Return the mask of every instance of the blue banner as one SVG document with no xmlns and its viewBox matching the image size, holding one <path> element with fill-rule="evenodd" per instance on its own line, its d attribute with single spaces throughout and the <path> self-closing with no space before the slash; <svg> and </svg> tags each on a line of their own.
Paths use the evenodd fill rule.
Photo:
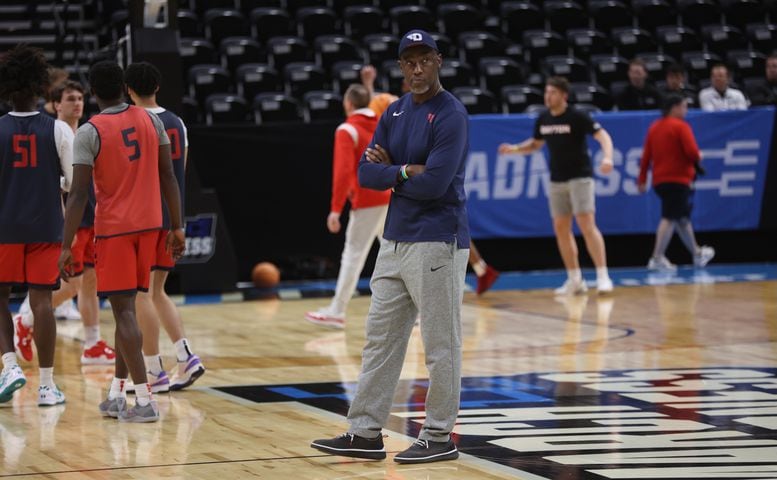
<svg viewBox="0 0 777 480">
<path fill-rule="evenodd" d="M 470 150 L 467 167 L 466 184 L 471 231 L 473 238 L 523 237 L 553 236 L 547 197 L 549 186 L 549 174 L 546 148 L 529 155 L 510 154 L 498 155 L 497 148 L 502 142 L 517 143 L 532 136 L 536 116 L 520 115 L 501 116 L 484 115 L 470 117 Z M 774 125 L 775 109 L 770 106 L 743 111 L 715 112 L 690 111 L 687 117 L 703 155 L 703 164 L 707 173 L 695 183 L 694 207 L 692 219 L 696 231 L 745 230 L 758 228 L 767 166 Z M 645 195 L 638 192 L 637 180 L 643 143 L 649 126 L 660 115 L 655 111 L 645 112 L 606 112 L 594 116 L 611 135 L 614 145 L 614 171 L 605 177 L 596 171 L 596 215 L 598 227 L 606 234 L 633 234 L 654 232 L 660 217 L 660 201 L 651 188 Z M 601 160 L 601 151 L 598 142 L 589 138 L 589 147 L 596 170 Z"/>
</svg>

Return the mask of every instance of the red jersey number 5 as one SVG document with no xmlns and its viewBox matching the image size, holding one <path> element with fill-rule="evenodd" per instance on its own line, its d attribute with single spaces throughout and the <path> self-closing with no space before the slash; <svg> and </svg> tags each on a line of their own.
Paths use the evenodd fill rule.
<svg viewBox="0 0 777 480">
<path fill-rule="evenodd" d="M 13 163 L 13 167 L 18 168 L 33 168 L 37 167 L 37 155 L 36 134 L 30 135 L 13 135 L 12 139 L 13 145 L 13 150 L 16 155 L 16 157 Z"/>
<path fill-rule="evenodd" d="M 132 128 L 125 129 L 121 131 L 122 136 L 125 146 L 129 148 L 133 149 L 131 155 L 128 156 L 129 161 L 133 161 L 139 159 L 141 155 L 139 142 L 138 142 L 135 127 L 130 127 Z M 135 135 L 135 138 L 130 138 L 130 135 Z"/>
</svg>

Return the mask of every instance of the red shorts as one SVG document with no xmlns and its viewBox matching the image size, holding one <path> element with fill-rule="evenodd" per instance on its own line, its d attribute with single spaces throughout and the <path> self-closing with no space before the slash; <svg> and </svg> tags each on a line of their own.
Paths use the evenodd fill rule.
<svg viewBox="0 0 777 480">
<path fill-rule="evenodd" d="M 156 249 L 156 260 L 152 266 L 152 270 L 172 271 L 175 265 L 175 262 L 170 252 L 166 251 L 166 242 L 169 230 L 165 229 L 159 230 Z"/>
<path fill-rule="evenodd" d="M 134 293 L 138 291 L 148 291 L 151 267 L 154 263 L 158 230 L 122 235 L 111 237 L 99 237 L 95 239 L 95 268 L 97 280 L 97 295 L 106 296 Z"/>
<path fill-rule="evenodd" d="M 94 227 L 85 227 L 77 229 L 76 239 L 71 249 L 73 259 L 72 270 L 74 276 L 81 275 L 86 267 L 94 267 L 95 262 L 94 233 Z"/>
<path fill-rule="evenodd" d="M 25 285 L 29 287 L 54 290 L 60 287 L 59 273 L 57 264 L 61 250 L 61 243 L 33 243 L 31 244 L 0 244 L 0 285 Z"/>
</svg>

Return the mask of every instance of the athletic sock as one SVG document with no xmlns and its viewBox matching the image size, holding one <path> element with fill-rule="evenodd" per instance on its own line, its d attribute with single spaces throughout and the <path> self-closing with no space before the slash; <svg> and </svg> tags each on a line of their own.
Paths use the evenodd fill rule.
<svg viewBox="0 0 777 480">
<path fill-rule="evenodd" d="M 176 351 L 176 358 L 179 363 L 186 362 L 192 354 L 188 340 L 184 337 L 174 343 Z"/>
<path fill-rule="evenodd" d="M 568 269 L 567 271 L 568 279 L 573 282 L 578 283 L 582 282 L 582 273 L 580 269 L 579 268 L 577 269 Z"/>
<path fill-rule="evenodd" d="M 149 383 L 145 383 L 144 385 L 136 386 L 135 390 L 136 400 L 137 405 L 141 406 L 145 406 L 149 404 L 151 399 L 151 387 Z"/>
<path fill-rule="evenodd" d="M 155 355 L 150 355 L 148 356 L 144 355 L 144 359 L 147 371 L 156 376 L 158 376 L 164 370 L 161 359 L 161 355 L 157 354 Z"/>
<path fill-rule="evenodd" d="M 609 278 L 608 269 L 605 265 L 604 267 L 597 267 L 596 269 L 597 279 L 605 279 Z"/>
<path fill-rule="evenodd" d="M 39 369 L 40 381 L 40 386 L 47 386 L 53 389 L 55 386 L 53 379 L 53 367 Z"/>
<path fill-rule="evenodd" d="M 126 397 L 125 388 L 127 380 L 126 378 L 120 378 L 114 377 L 111 384 L 108 396 L 109 399 L 112 400 L 120 396 Z"/>
<path fill-rule="evenodd" d="M 100 338 L 100 325 L 99 324 L 92 326 L 84 326 L 85 344 L 85 348 L 90 348 L 98 342 Z"/>
<path fill-rule="evenodd" d="M 2 360 L 4 368 L 3 369 L 5 370 L 14 366 L 18 366 L 18 362 L 15 351 L 12 351 L 2 355 Z"/>
<path fill-rule="evenodd" d="M 482 276 L 486 273 L 487 267 L 487 265 L 485 261 L 481 259 L 479 261 L 472 265 L 472 267 L 474 271 L 478 277 Z"/>
</svg>

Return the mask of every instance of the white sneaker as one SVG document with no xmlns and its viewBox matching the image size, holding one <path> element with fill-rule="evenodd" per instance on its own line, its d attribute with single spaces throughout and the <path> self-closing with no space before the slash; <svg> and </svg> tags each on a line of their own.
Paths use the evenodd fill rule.
<svg viewBox="0 0 777 480">
<path fill-rule="evenodd" d="M 666 271 L 673 272 L 677 270 L 677 266 L 671 263 L 666 257 L 662 255 L 661 257 L 651 257 L 648 263 L 647 267 L 649 270 L 660 271 Z"/>
<path fill-rule="evenodd" d="M 597 279 L 597 290 L 599 294 L 607 294 L 613 292 L 613 281 L 608 277 Z"/>
<path fill-rule="evenodd" d="M 59 319 L 70 320 L 81 320 L 81 316 L 75 305 L 75 302 L 71 299 L 61 304 L 54 309 L 55 318 Z"/>
<path fill-rule="evenodd" d="M 16 365 L 3 369 L 0 375 L 0 403 L 4 403 L 10 401 L 13 397 L 13 393 L 22 387 L 26 384 L 26 378 L 22 370 L 18 365 Z"/>
<path fill-rule="evenodd" d="M 331 328 L 344 329 L 345 317 L 343 316 L 329 314 L 324 308 L 322 310 L 310 312 L 306 312 L 305 315 L 306 320 L 316 324 Z"/>
<path fill-rule="evenodd" d="M 59 389 L 56 385 L 52 388 L 48 386 L 40 385 L 38 391 L 38 406 L 51 406 L 65 403 L 65 396 Z"/>
<path fill-rule="evenodd" d="M 166 371 L 162 371 L 157 375 L 147 371 L 147 380 L 150 385 L 152 393 L 165 393 L 169 392 L 170 386 L 170 381 Z M 135 384 L 129 379 L 125 384 L 125 392 L 130 393 L 135 393 Z"/>
<path fill-rule="evenodd" d="M 584 294 L 587 290 L 587 286 L 584 279 L 577 281 L 571 280 L 573 279 L 568 279 L 562 286 L 554 290 L 555 295 L 575 295 Z"/>
<path fill-rule="evenodd" d="M 707 246 L 701 246 L 698 253 L 694 257 L 693 261 L 696 268 L 703 268 L 713 259 L 715 255 L 715 251 L 713 247 Z"/>
</svg>

